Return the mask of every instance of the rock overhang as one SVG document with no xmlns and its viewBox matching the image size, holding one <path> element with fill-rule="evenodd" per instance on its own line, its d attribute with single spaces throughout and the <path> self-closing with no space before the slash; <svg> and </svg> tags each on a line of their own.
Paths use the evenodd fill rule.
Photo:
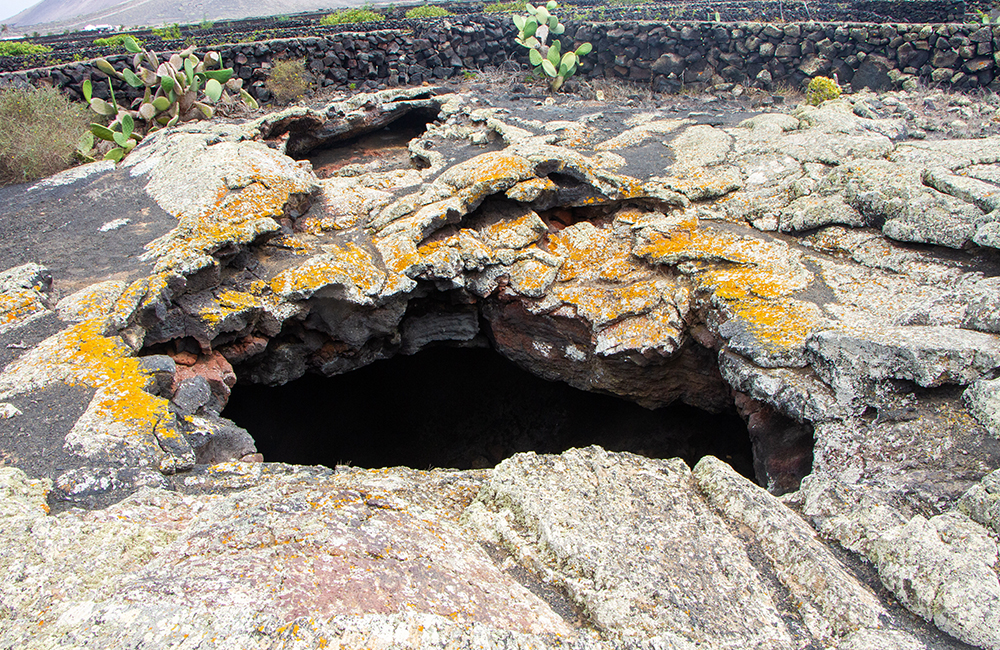
<svg viewBox="0 0 1000 650">
<path fill-rule="evenodd" d="M 956 182 L 966 168 L 993 164 L 984 152 L 941 168 L 927 166 L 930 147 L 889 141 L 885 125 L 858 119 L 844 135 L 836 105 L 809 110 L 793 125 L 785 117 L 757 117 L 741 127 L 664 123 L 647 114 L 611 133 L 591 129 L 592 115 L 551 124 L 465 103 L 461 96 L 429 98 L 425 89 L 412 101 L 441 108 L 440 119 L 410 148 L 429 165 L 413 171 L 316 179 L 308 167 L 261 143 L 262 126 L 191 127 L 150 138 L 115 177 L 177 220 L 172 231 L 148 238 L 143 266 L 62 297 L 58 269 L 53 287 L 33 280 L 45 272 L 36 266 L 9 271 L 6 338 L 13 342 L 38 319 L 55 313 L 65 328 L 24 352 L 0 374 L 3 399 L 14 406 L 58 383 L 92 389 L 87 408 L 65 439 L 68 449 L 110 464 L 113 476 L 88 480 L 77 466 L 51 477 L 68 498 L 97 488 L 176 487 L 210 471 L 197 461 L 251 460 L 252 446 L 217 417 L 235 375 L 278 384 L 312 370 L 335 374 L 451 337 L 469 337 L 471 326 L 421 323 L 408 317 L 408 302 L 431 292 L 452 292 L 489 322 L 496 349 L 537 374 L 655 406 L 678 399 L 710 409 L 732 407 L 734 391 L 794 421 L 815 426 L 814 489 L 799 494 L 820 530 L 869 551 L 894 586 L 907 565 L 894 518 L 868 522 L 850 499 L 860 486 L 896 517 L 937 516 L 998 463 L 995 420 L 996 328 L 978 313 L 996 297 L 994 261 L 978 233 L 993 222 L 982 187 Z M 646 180 L 622 175 L 634 147 L 668 132 L 671 165 Z M 310 115 L 296 127 L 335 130 L 329 123 L 411 100 L 386 93 Z M 845 207 L 802 212 L 802 201 L 818 195 Z M 946 629 L 960 638 L 983 638 L 947 617 Z M 474 148 L 500 142 L 504 149 L 476 153 Z M 194 190 L 175 182 L 178 174 L 191 178 Z M 618 629 L 611 609 L 601 624 Z M 953 246 L 957 252 L 943 255 L 932 246 Z M 922 614 L 924 601 L 903 600 Z M 910 200 L 935 210 L 908 209 Z M 759 168 L 766 156 L 781 164 Z"/>
</svg>

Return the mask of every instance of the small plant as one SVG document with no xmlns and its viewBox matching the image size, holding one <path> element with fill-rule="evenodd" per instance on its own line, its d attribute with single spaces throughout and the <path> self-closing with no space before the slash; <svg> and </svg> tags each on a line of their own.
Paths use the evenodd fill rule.
<svg viewBox="0 0 1000 650">
<path fill-rule="evenodd" d="M 32 181 L 66 169 L 72 164 L 75 149 L 82 134 L 86 132 L 88 120 L 86 106 L 72 102 L 60 92 L 51 88 L 24 87 L 0 90 L 0 185 Z"/>
<path fill-rule="evenodd" d="M 242 79 L 232 77 L 234 71 L 230 68 L 221 69 L 221 58 L 218 52 L 211 51 L 205 54 L 204 61 L 195 55 L 193 46 L 171 56 L 168 60 L 160 62 L 156 54 L 149 50 L 143 50 L 132 37 L 127 36 L 124 43 L 127 50 L 134 55 L 133 68 L 118 72 L 106 59 L 98 58 L 94 65 L 101 71 L 138 89 L 144 89 L 144 95 L 134 103 L 131 110 L 119 105 L 115 97 L 113 86 L 109 80 L 110 102 L 93 96 L 91 80 L 85 80 L 82 85 L 85 98 L 93 111 L 111 119 L 110 125 L 91 124 L 91 132 L 99 138 L 113 142 L 118 146 L 106 154 L 105 158 L 118 161 L 131 150 L 144 134 L 183 121 L 213 117 L 214 111 L 211 105 L 232 93 L 237 94 L 250 108 L 257 109 L 257 103 L 242 87 Z"/>
<path fill-rule="evenodd" d="M 515 13 L 522 10 L 524 6 L 521 2 L 515 1 L 511 2 L 496 2 L 488 4 L 484 7 L 484 12 L 489 13 Z"/>
<path fill-rule="evenodd" d="M 592 51 L 592 45 L 588 42 L 579 46 L 576 51 L 563 53 L 561 42 L 557 40 L 550 45 L 545 44 L 550 34 L 557 35 L 564 33 L 565 27 L 551 11 L 558 7 L 556 0 L 551 0 L 545 5 L 532 6 L 529 2 L 526 6 L 528 15 L 515 15 L 512 20 L 520 32 L 514 41 L 529 50 L 529 60 L 534 67 L 536 75 L 549 77 L 550 89 L 554 92 L 559 90 L 565 81 L 575 73 L 581 57 Z"/>
<path fill-rule="evenodd" d="M 286 104 L 303 96 L 309 88 L 310 84 L 308 79 L 304 59 L 282 60 L 275 63 L 265 82 L 265 87 L 272 93 L 279 104 Z"/>
<path fill-rule="evenodd" d="M 332 25 L 382 21 L 386 18 L 383 15 L 362 7 L 361 9 L 344 9 L 327 15 L 320 19 L 320 24 L 327 26 Z"/>
<path fill-rule="evenodd" d="M 207 17 L 203 17 L 202 21 L 198 25 L 198 29 L 203 30 L 208 30 L 214 28 L 214 22 L 207 20 Z"/>
<path fill-rule="evenodd" d="M 838 98 L 841 95 L 842 91 L 838 83 L 833 79 L 826 77 L 820 76 L 812 79 L 808 85 L 806 93 L 806 102 L 811 105 L 818 105 L 825 101 Z"/>
<path fill-rule="evenodd" d="M 430 5 L 423 5 L 421 6 L 413 8 L 405 12 L 405 17 L 409 19 L 430 18 L 437 17 L 450 16 L 454 14 L 442 7 Z"/>
<path fill-rule="evenodd" d="M 181 40 L 182 36 L 179 25 L 176 23 L 170 26 L 165 26 L 161 28 L 152 28 L 151 31 L 153 35 L 160 39 L 165 41 L 170 40 Z"/>
<path fill-rule="evenodd" d="M 995 7 L 990 13 L 977 8 L 973 10 L 982 24 L 986 25 L 995 24 L 1000 24 L 1000 15 L 994 17 L 992 14 L 996 11 Z"/>
<path fill-rule="evenodd" d="M 470 81 L 478 78 L 479 74 L 474 71 L 467 70 L 463 70 L 462 74 L 464 79 L 467 81 Z"/>
<path fill-rule="evenodd" d="M 124 39 L 130 35 L 122 34 L 115 34 L 110 36 L 102 38 L 98 38 L 93 41 L 94 44 L 100 46 L 105 47 L 124 48 Z M 144 43 L 138 39 L 132 37 L 141 48 Z"/>
<path fill-rule="evenodd" d="M 23 56 L 44 54 L 52 52 L 52 48 L 47 46 L 31 43 L 24 41 L 8 41 L 4 42 L 0 42 L 0 56 Z"/>
<path fill-rule="evenodd" d="M 354 82 L 350 82 L 348 85 L 349 89 L 353 91 L 357 89 L 357 84 Z"/>
</svg>

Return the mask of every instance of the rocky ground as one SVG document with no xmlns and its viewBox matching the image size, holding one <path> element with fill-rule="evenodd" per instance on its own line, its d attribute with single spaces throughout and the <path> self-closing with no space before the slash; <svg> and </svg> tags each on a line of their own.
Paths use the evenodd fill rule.
<svg viewBox="0 0 1000 650">
<path fill-rule="evenodd" d="M 815 108 L 737 90 L 673 101 L 615 87 L 583 88 L 594 100 L 512 92 L 481 78 L 464 88 L 389 91 L 222 124 L 196 123 L 149 136 L 120 166 L 97 162 L 35 184 L 1 190 L 0 285 L 0 538 L 0 644 L 4 647 L 514 648 L 1000 648 L 1000 583 L 997 566 L 1000 435 L 1000 152 L 995 99 L 922 92 L 850 95 Z M 737 412 L 747 423 L 757 484 L 710 455 L 694 465 L 589 447 L 552 455 L 521 453 L 481 471 L 307 467 L 263 462 L 249 433 L 220 416 L 237 381 L 278 386 L 310 372 L 334 375 L 438 345 L 488 347 L 538 376 L 656 408 L 677 401 L 711 412 Z"/>
</svg>

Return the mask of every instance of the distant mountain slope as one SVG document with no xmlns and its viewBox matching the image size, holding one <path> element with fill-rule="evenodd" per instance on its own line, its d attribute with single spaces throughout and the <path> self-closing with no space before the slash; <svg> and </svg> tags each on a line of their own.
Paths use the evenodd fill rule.
<svg viewBox="0 0 1000 650">
<path fill-rule="evenodd" d="M 127 4 L 129 0 L 43 0 L 43 1 L 23 11 L 6 21 L 6 23 L 12 26 L 32 25 L 60 21 L 69 18 L 88 14 L 105 10 L 116 5 Z"/>
<path fill-rule="evenodd" d="M 44 0 L 7 21 L 19 31 L 29 28 L 42 33 L 79 29 L 89 24 L 158 26 L 162 24 L 183 23 L 287 14 L 320 10 L 334 6 L 359 5 L 363 0 L 124 0 Z"/>
</svg>

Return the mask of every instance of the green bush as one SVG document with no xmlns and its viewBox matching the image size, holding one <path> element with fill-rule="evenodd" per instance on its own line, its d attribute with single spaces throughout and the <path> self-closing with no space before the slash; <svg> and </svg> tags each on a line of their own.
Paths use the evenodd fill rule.
<svg viewBox="0 0 1000 650">
<path fill-rule="evenodd" d="M 89 120 L 86 106 L 72 102 L 56 89 L 27 87 L 0 90 L 0 185 L 28 182 L 54 174 L 71 166 L 78 143 L 87 130 Z"/>
<path fill-rule="evenodd" d="M 448 16 L 453 15 L 452 13 L 442 7 L 430 5 L 424 5 L 410 9 L 406 12 L 405 17 L 409 19 L 428 18 Z"/>
<path fill-rule="evenodd" d="M 124 48 L 124 41 L 127 35 L 125 34 L 116 34 L 103 38 L 97 38 L 92 42 L 96 45 L 104 47 L 109 47 Z M 139 39 L 135 39 L 140 47 L 144 44 Z"/>
<path fill-rule="evenodd" d="M 264 86 L 272 93 L 279 104 L 285 104 L 303 96 L 309 88 L 309 82 L 304 60 L 298 59 L 294 60 L 283 60 L 276 62 L 269 73 Z"/>
<path fill-rule="evenodd" d="M 183 37 L 181 33 L 179 25 L 175 23 L 173 25 L 160 28 L 152 28 L 151 31 L 153 35 L 162 40 L 181 40 Z"/>
<path fill-rule="evenodd" d="M 806 96 L 807 103 L 811 105 L 818 105 L 827 100 L 836 99 L 840 96 L 842 91 L 836 81 L 826 77 L 820 76 L 812 79 L 808 85 Z"/>
<path fill-rule="evenodd" d="M 380 14 L 367 9 L 345 9 L 327 15 L 320 19 L 320 25 L 332 25 L 382 21 L 386 18 Z"/>
<path fill-rule="evenodd" d="M 515 13 L 523 10 L 525 6 L 524 3 L 515 1 L 513 2 L 496 2 L 488 4 L 483 8 L 486 13 Z"/>
<path fill-rule="evenodd" d="M 31 43 L 24 41 L 2 41 L 0 44 L 0 56 L 16 56 L 35 55 L 48 53 L 52 51 L 51 47 Z"/>
</svg>

